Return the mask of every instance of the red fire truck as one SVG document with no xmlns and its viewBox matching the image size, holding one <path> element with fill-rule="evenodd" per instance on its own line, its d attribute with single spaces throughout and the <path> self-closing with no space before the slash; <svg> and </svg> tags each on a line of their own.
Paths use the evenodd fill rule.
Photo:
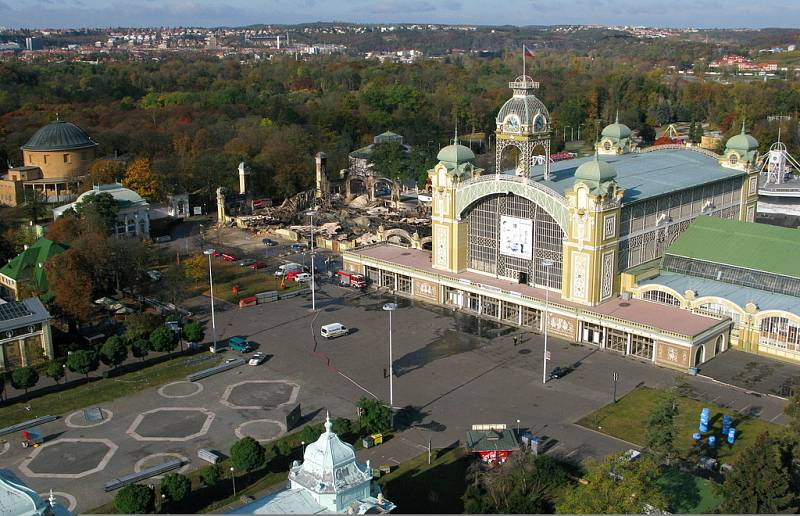
<svg viewBox="0 0 800 516">
<path fill-rule="evenodd" d="M 338 271 L 337 275 L 339 278 L 339 282 L 341 286 L 348 286 L 354 288 L 360 289 L 365 288 L 367 284 L 365 276 L 363 275 L 346 271 Z"/>
</svg>

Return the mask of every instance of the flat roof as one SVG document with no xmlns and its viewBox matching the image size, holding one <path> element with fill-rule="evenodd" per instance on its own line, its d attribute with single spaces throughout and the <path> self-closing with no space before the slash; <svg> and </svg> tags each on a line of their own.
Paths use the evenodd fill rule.
<svg viewBox="0 0 800 516">
<path fill-rule="evenodd" d="M 696 292 L 697 297 L 714 296 L 726 299 L 736 304 L 743 309 L 751 302 L 758 306 L 759 310 L 783 310 L 800 316 L 800 298 L 788 295 L 723 282 L 710 279 L 700 278 L 672 272 L 662 271 L 658 276 L 639 282 L 640 286 L 656 285 L 668 287 L 683 295 L 685 291 L 690 289 Z"/>
<path fill-rule="evenodd" d="M 623 204 L 628 204 L 717 181 L 743 176 L 745 172 L 724 167 L 713 157 L 690 148 L 683 149 L 667 148 L 646 152 L 630 153 L 612 156 L 600 155 L 599 159 L 612 165 L 617 172 L 616 183 L 624 189 Z M 582 164 L 595 158 L 591 156 L 551 163 L 551 180 L 546 181 L 542 180 L 543 167 L 540 165 L 533 168 L 534 178 L 550 188 L 562 193 L 572 188 L 575 182 L 575 170 Z"/>
<path fill-rule="evenodd" d="M 707 216 L 701 216 L 696 218 L 666 251 L 665 255 L 678 256 L 787 276 L 800 279 L 800 265 L 795 259 L 800 253 L 800 230 L 769 225 Z"/>
<path fill-rule="evenodd" d="M 720 323 L 718 319 L 692 313 L 687 310 L 637 299 L 624 300 L 618 297 L 592 307 L 582 305 L 563 299 L 559 293 L 549 292 L 549 301 L 580 310 L 587 313 L 624 319 L 631 322 L 649 326 L 653 328 L 690 337 L 697 336 Z M 469 271 L 456 274 L 434 269 L 431 265 L 431 252 L 424 250 L 420 250 L 384 243 L 361 249 L 351 250 L 346 252 L 415 268 L 427 273 L 436 274 L 456 280 L 467 279 L 478 285 L 484 285 L 535 298 L 542 301 L 546 298 L 546 290 L 515 282 Z"/>
</svg>

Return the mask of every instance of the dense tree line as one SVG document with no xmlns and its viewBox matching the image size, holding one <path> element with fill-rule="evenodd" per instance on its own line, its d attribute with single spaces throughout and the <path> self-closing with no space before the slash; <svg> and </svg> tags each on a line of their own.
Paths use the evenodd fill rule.
<svg viewBox="0 0 800 516">
<path fill-rule="evenodd" d="M 181 189 L 204 191 L 209 197 L 217 186 L 235 186 L 237 162 L 246 161 L 252 166 L 255 189 L 281 198 L 310 187 L 313 181 L 313 155 L 323 149 L 330 157 L 329 170 L 334 172 L 347 166 L 347 154 L 387 129 L 405 135 L 406 141 L 431 156 L 451 139 L 457 119 L 461 132 L 494 131 L 494 115 L 509 96 L 508 82 L 521 72 L 517 56 L 500 59 L 454 58 L 421 61 L 411 65 L 387 64 L 344 58 L 323 57 L 301 62 L 276 56 L 271 62 L 253 65 L 202 57 L 168 58 L 158 62 L 30 64 L 11 61 L 0 64 L 0 156 L 19 164 L 19 148 L 37 128 L 54 119 L 56 114 L 85 128 L 100 145 L 99 155 L 148 160 L 164 192 Z M 551 111 L 558 136 L 563 136 L 565 128 L 583 124 L 585 138 L 594 139 L 595 130 L 612 121 L 618 109 L 621 121 L 634 128 L 682 121 L 707 121 L 731 135 L 738 131 L 744 118 L 765 149 L 777 137 L 778 126 L 765 120 L 773 114 L 794 115 L 800 106 L 800 85 L 792 81 L 718 83 L 670 79 L 646 60 L 624 60 L 598 52 L 591 56 L 576 53 L 544 54 L 528 62 L 529 73 L 542 83 L 538 94 Z M 784 124 L 782 133 L 793 151 L 799 149 L 795 122 Z"/>
</svg>

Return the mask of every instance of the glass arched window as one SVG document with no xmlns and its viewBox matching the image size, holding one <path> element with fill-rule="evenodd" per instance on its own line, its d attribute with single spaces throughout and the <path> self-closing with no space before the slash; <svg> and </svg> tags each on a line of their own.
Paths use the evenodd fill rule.
<svg viewBox="0 0 800 516">
<path fill-rule="evenodd" d="M 657 290 L 650 290 L 642 293 L 642 299 L 649 301 L 667 305 L 680 306 L 680 301 L 673 295 L 663 291 Z"/>
<path fill-rule="evenodd" d="M 729 163 L 735 165 L 738 161 L 738 157 L 735 153 L 731 153 L 728 158 Z"/>
<path fill-rule="evenodd" d="M 767 317 L 761 320 L 759 343 L 760 345 L 796 353 L 800 352 L 800 326 L 784 317 Z"/>
</svg>

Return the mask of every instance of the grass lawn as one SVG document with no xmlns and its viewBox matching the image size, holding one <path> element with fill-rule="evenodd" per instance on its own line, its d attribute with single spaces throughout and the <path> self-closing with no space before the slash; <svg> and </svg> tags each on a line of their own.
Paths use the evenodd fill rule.
<svg viewBox="0 0 800 516">
<path fill-rule="evenodd" d="M 252 296 L 258 293 L 276 290 L 280 290 L 280 279 L 273 276 L 273 270 L 269 268 L 255 271 L 247 267 L 240 267 L 237 262 L 230 262 L 215 258 L 213 264 L 215 297 L 225 300 L 232 303 L 237 303 L 241 298 Z M 291 291 L 300 287 L 295 281 L 286 281 L 284 291 Z M 197 291 L 208 294 L 207 284 L 202 282 Z M 233 294 L 233 286 L 239 284 L 239 294 Z"/>
<path fill-rule="evenodd" d="M 183 379 L 187 374 L 212 367 L 218 364 L 222 357 L 218 357 L 198 363 L 187 365 L 191 357 L 180 356 L 143 369 L 111 378 L 102 379 L 50 394 L 34 398 L 29 401 L 0 406 L 0 420 L 3 426 L 9 426 L 38 416 L 67 414 L 76 410 L 97 405 L 138 392 L 146 388 L 156 387 L 176 380 Z M 69 373 L 72 380 L 77 373 Z M 32 408 L 29 412 L 25 409 L 28 405 Z"/>
<path fill-rule="evenodd" d="M 658 482 L 667 495 L 670 504 L 669 509 L 672 514 L 706 514 L 713 513 L 724 499 L 713 492 L 713 481 L 679 471 L 673 468 L 664 468 L 664 472 Z"/>
<path fill-rule="evenodd" d="M 463 512 L 463 502 L 461 498 L 466 488 L 466 476 L 469 458 L 460 447 L 440 454 L 429 466 L 427 462 L 427 453 L 422 454 L 398 466 L 394 471 L 380 478 L 378 482 L 386 498 L 396 504 L 399 513 L 440 513 L 455 514 Z"/>
<path fill-rule="evenodd" d="M 731 410 L 722 408 L 713 404 L 700 402 L 690 398 L 682 397 L 679 401 L 679 413 L 676 419 L 677 434 L 676 443 L 679 453 L 686 455 L 693 447 L 692 434 L 698 431 L 701 408 L 707 407 L 711 410 L 710 431 L 718 437 L 717 458 L 723 462 L 733 462 L 740 451 L 754 441 L 757 435 L 766 430 L 777 430 L 780 426 L 755 418 L 743 416 Z M 644 444 L 647 420 L 658 398 L 664 391 L 642 387 L 634 390 L 614 404 L 610 404 L 580 419 L 577 423 L 585 427 L 640 445 Z M 732 415 L 733 425 L 737 430 L 736 443 L 732 446 L 721 440 L 722 415 Z"/>
</svg>

